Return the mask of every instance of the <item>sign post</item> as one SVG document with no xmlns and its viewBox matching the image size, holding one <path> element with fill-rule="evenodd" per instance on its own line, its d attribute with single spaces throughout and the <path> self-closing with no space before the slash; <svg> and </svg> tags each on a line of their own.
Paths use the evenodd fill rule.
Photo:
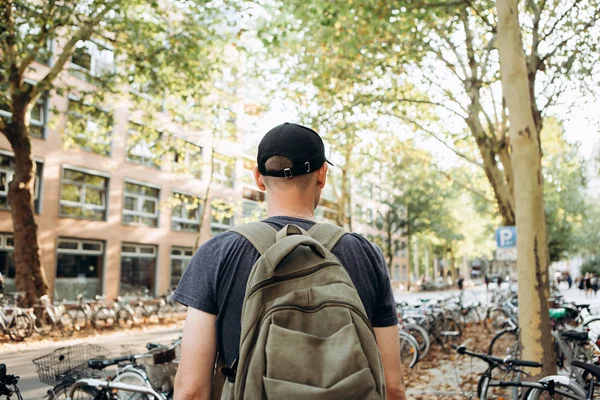
<svg viewBox="0 0 600 400">
<path fill-rule="evenodd" d="M 517 257 L 517 251 L 516 247 L 517 241 L 516 226 L 504 226 L 496 229 L 496 241 L 497 243 L 496 260 L 501 261 L 516 261 Z"/>
</svg>

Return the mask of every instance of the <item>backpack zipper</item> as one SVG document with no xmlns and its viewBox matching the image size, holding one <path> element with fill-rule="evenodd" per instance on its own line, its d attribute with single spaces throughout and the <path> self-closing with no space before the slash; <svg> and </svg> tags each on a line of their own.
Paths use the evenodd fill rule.
<svg viewBox="0 0 600 400">
<path fill-rule="evenodd" d="M 369 328 L 374 338 L 376 338 L 374 330 L 370 322 L 360 309 L 348 302 L 337 300 L 330 300 L 314 306 L 310 306 L 282 305 L 272 308 L 265 314 L 263 316 L 260 322 L 259 326 L 261 326 L 265 319 L 273 313 L 285 309 L 293 309 L 313 313 L 319 311 L 328 305 L 334 304 L 336 305 L 345 307 L 352 310 L 361 317 Z M 241 374 L 242 381 L 240 385 L 240 399 L 243 399 L 243 393 L 245 389 L 249 363 L 245 360 L 245 364 L 243 365 L 242 376 Z M 248 359 L 252 357 L 255 347 L 255 343 L 258 338 L 260 328 L 256 328 L 252 340 L 251 349 Z"/>
<path fill-rule="evenodd" d="M 312 267 L 288 274 L 279 276 L 275 276 L 271 278 L 267 279 L 256 284 L 252 287 L 247 297 L 249 298 L 258 291 L 269 285 L 278 283 L 284 281 L 302 277 L 310 275 L 315 272 L 323 268 L 330 266 L 339 265 L 339 263 L 329 261 L 331 262 L 324 262 L 316 265 Z"/>
</svg>

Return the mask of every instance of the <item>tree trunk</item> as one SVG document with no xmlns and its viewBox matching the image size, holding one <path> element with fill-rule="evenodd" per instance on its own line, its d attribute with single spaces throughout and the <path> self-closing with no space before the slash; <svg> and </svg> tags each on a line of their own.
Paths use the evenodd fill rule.
<svg viewBox="0 0 600 400">
<path fill-rule="evenodd" d="M 411 246 L 412 248 L 412 236 L 409 231 L 408 233 L 407 231 L 407 283 L 406 287 L 409 292 L 411 288 L 411 283 L 412 267 L 411 263 L 412 253 Z"/>
<path fill-rule="evenodd" d="M 27 293 L 26 303 L 31 306 L 36 303 L 38 298 L 49 293 L 49 287 L 44 269 L 41 260 L 41 251 L 37 233 L 38 229 L 35 218 L 34 205 L 34 187 L 36 166 L 33 159 L 30 139 L 25 116 L 27 112 L 27 106 L 14 104 L 12 120 L 8 125 L 5 134 L 10 143 L 15 155 L 15 169 L 13 179 L 10 183 L 8 196 L 10 204 L 14 233 L 14 250 L 13 255 L 16 273 L 16 284 L 17 290 Z"/>
<path fill-rule="evenodd" d="M 517 240 L 517 267 L 518 283 L 519 317 L 521 332 L 521 341 L 523 349 L 522 358 L 541 362 L 544 366 L 541 375 L 549 375 L 557 373 L 551 337 L 547 292 L 545 286 L 544 274 L 548 267 L 544 210 L 540 144 L 536 129 L 536 123 L 532 110 L 532 101 L 530 97 L 527 70 L 518 17 L 518 9 L 517 0 L 497 0 L 498 22 L 498 45 L 500 61 L 503 93 L 509 110 L 510 136 L 512 147 L 512 161 L 515 174 L 515 193 Z"/>
</svg>

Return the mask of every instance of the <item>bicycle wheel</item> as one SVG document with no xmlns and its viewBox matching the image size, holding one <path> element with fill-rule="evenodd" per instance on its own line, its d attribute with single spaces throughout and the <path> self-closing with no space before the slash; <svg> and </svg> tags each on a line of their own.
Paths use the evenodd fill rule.
<svg viewBox="0 0 600 400">
<path fill-rule="evenodd" d="M 430 341 L 428 333 L 424 328 L 416 324 L 406 324 L 403 326 L 403 330 L 410 334 L 417 341 L 419 348 L 419 359 L 423 359 L 429 351 L 430 345 Z"/>
<path fill-rule="evenodd" d="M 33 327 L 31 318 L 25 314 L 19 314 L 14 316 L 8 327 L 9 336 L 13 340 L 17 341 L 21 341 L 28 337 L 32 334 Z"/>
<path fill-rule="evenodd" d="M 508 320 L 510 319 L 509 316 L 505 310 L 501 308 L 489 308 L 484 321 L 484 325 L 489 332 L 496 332 L 503 329 L 507 326 Z"/>
<path fill-rule="evenodd" d="M 66 311 L 62 313 L 61 313 L 58 319 L 58 325 L 60 330 L 63 337 L 69 337 L 73 335 L 75 328 L 75 327 L 72 316 L 67 312 Z"/>
<path fill-rule="evenodd" d="M 117 311 L 117 315 L 116 317 L 118 326 L 123 329 L 130 329 L 132 328 L 134 324 L 134 320 L 133 316 L 128 310 L 124 309 L 120 309 Z"/>
<path fill-rule="evenodd" d="M 141 386 L 146 386 L 150 387 L 149 382 L 139 373 L 129 370 L 130 371 L 125 371 L 117 375 L 112 381 L 126 384 Z M 123 392 L 117 392 L 116 395 L 118 400 L 151 400 L 151 397 L 145 394 L 122 391 Z"/>
<path fill-rule="evenodd" d="M 399 332 L 400 348 L 400 355 L 402 364 L 404 367 L 411 368 L 415 366 L 419 358 L 418 343 L 412 336 L 407 333 L 403 332 Z"/>
<path fill-rule="evenodd" d="M 97 388 L 86 386 L 77 389 L 73 395 L 74 396 L 69 399 L 74 400 L 97 400 L 99 392 Z M 70 390 L 71 384 L 62 384 L 49 391 L 48 400 L 67 400 Z M 102 398 L 108 398 L 103 396 Z"/>
<path fill-rule="evenodd" d="M 44 308 L 39 311 L 36 315 L 36 319 L 34 321 L 34 329 L 39 335 L 44 336 L 49 334 L 53 331 L 55 326 L 47 310 Z"/>
<path fill-rule="evenodd" d="M 520 356 L 520 346 L 519 342 L 518 333 L 516 330 L 507 330 L 501 332 L 494 337 L 491 342 L 488 351 L 488 355 L 494 355 L 492 356 L 502 357 L 511 356 L 518 359 Z"/>
<path fill-rule="evenodd" d="M 137 305 L 134 309 L 134 315 L 133 313 L 134 318 L 137 323 L 143 322 L 147 316 L 146 309 L 141 305 Z"/>
<path fill-rule="evenodd" d="M 99 330 L 108 329 L 114 325 L 115 321 L 115 316 L 113 311 L 107 307 L 101 307 L 95 311 L 92 316 L 91 321 L 94 328 Z"/>
<path fill-rule="evenodd" d="M 70 313 L 73 320 L 75 330 L 80 331 L 81 331 L 85 330 L 88 325 L 88 314 L 81 308 L 76 308 L 78 309 L 71 310 Z"/>
<path fill-rule="evenodd" d="M 586 390 L 572 380 L 567 379 L 563 376 L 548 376 L 537 382 L 542 383 L 546 383 L 550 381 L 555 382 L 553 383 L 555 393 L 552 399 L 565 399 L 580 400 L 587 399 Z M 530 388 L 523 398 L 526 400 L 536 400 L 550 398 L 546 390 L 535 388 Z"/>
<path fill-rule="evenodd" d="M 446 318 L 443 324 L 442 330 L 440 334 L 446 344 L 459 344 L 461 340 L 462 334 L 462 329 L 460 325 L 454 318 L 450 317 L 446 317 Z"/>
<path fill-rule="evenodd" d="M 158 309 L 157 310 L 157 314 L 158 318 L 162 321 L 162 320 L 169 319 L 173 317 L 174 311 L 170 305 L 168 304 L 163 304 L 165 305 L 160 305 Z"/>
</svg>

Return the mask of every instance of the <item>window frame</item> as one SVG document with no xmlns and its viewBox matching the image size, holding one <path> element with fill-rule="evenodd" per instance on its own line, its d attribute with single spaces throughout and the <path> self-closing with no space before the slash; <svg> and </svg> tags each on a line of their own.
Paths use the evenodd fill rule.
<svg viewBox="0 0 600 400">
<path fill-rule="evenodd" d="M 194 252 L 193 247 L 177 246 L 171 246 L 170 256 L 169 260 L 170 274 L 170 287 L 174 287 L 172 277 L 173 279 L 173 267 L 172 260 L 178 260 L 184 262 L 188 261 L 183 269 L 182 267 L 181 276 L 182 276 L 189 265 L 194 256 Z M 174 255 L 173 252 L 175 250 L 183 251 L 181 255 Z M 191 251 L 191 255 L 186 254 L 187 251 Z"/>
<path fill-rule="evenodd" d="M 136 226 L 154 228 L 159 228 L 160 209 L 159 211 L 161 190 L 159 186 L 158 186 L 129 179 L 124 179 L 123 196 L 122 216 L 121 220 L 122 224 L 129 226 Z M 143 186 L 158 190 L 158 197 L 152 197 L 141 194 L 127 192 L 127 183 L 140 186 Z M 156 218 L 156 226 L 150 226 L 146 224 L 126 222 L 124 220 L 124 215 L 130 215 L 145 218 Z M 143 206 L 145 200 L 152 200 L 155 204 L 155 213 L 151 214 L 139 211 Z M 137 206 L 137 210 L 129 210 L 125 208 L 125 201 L 127 197 L 132 197 L 138 199 Z"/>
<path fill-rule="evenodd" d="M 89 121 L 95 122 L 91 114 L 82 114 L 72 110 L 71 105 L 70 107 L 71 102 L 83 104 L 81 105 L 93 107 L 107 116 L 110 122 L 111 129 L 107 136 L 102 142 L 96 143 L 98 145 L 106 145 L 108 148 L 107 154 L 96 152 L 90 146 L 85 147 L 77 144 L 78 148 L 84 151 L 99 155 L 105 157 L 112 157 L 113 149 L 113 137 L 115 124 L 114 115 L 111 110 L 92 104 L 85 103 L 82 99 L 72 95 L 69 95 L 67 105 L 67 124 L 71 115 L 86 121 L 86 132 L 87 130 L 87 125 L 91 122 Z M 82 139 L 88 138 L 82 133 L 73 134 L 74 137 Z M 66 131 L 68 127 L 65 126 Z"/>
<path fill-rule="evenodd" d="M 158 170 L 162 170 L 160 161 L 163 156 L 152 154 L 152 149 L 149 147 L 144 147 L 153 157 L 146 157 L 133 154 L 134 156 L 138 157 L 142 160 L 140 161 L 130 157 L 131 150 L 132 148 L 140 145 L 142 143 L 137 143 L 130 149 L 129 141 L 133 131 L 140 135 L 143 133 L 134 127 L 138 127 L 142 129 L 146 128 L 151 129 L 157 133 L 157 139 L 159 139 L 168 132 L 152 128 L 140 123 L 129 120 L 128 123 L 126 140 L 125 147 L 125 157 L 126 161 L 135 164 Z M 144 145 L 148 144 L 145 140 Z"/>
<path fill-rule="evenodd" d="M 119 269 L 120 273 L 119 284 L 119 293 L 121 293 L 123 276 L 122 272 L 123 264 L 123 260 L 124 256 L 126 257 L 141 258 L 154 259 L 154 272 L 153 283 L 154 287 L 150 290 L 150 294 L 156 295 L 158 288 L 158 281 L 159 267 L 158 263 L 159 259 L 159 250 L 158 245 L 148 244 L 135 243 L 131 242 L 121 242 L 120 255 L 120 265 Z M 133 253 L 123 251 L 123 247 L 130 246 L 135 247 L 135 252 Z M 142 253 L 140 250 L 143 248 L 149 248 L 153 249 L 152 254 L 148 253 Z"/>
<path fill-rule="evenodd" d="M 181 203 L 176 205 L 171 208 L 171 230 L 178 232 L 197 232 L 200 225 L 202 211 L 202 207 L 199 203 L 196 209 L 197 219 L 195 220 L 191 220 L 182 216 L 184 208 L 182 207 L 188 203 L 179 202 Z M 174 222 L 177 223 L 192 225 L 197 225 L 197 229 L 193 230 L 185 229 L 174 229 L 173 224 Z M 172 196 L 174 199 L 176 195 L 192 198 L 192 200 L 199 200 L 198 196 L 195 196 L 177 191 L 173 191 Z M 175 207 L 181 207 L 181 212 L 180 216 L 175 216 L 174 213 Z"/>
<path fill-rule="evenodd" d="M 34 212 L 39 215 L 42 209 L 42 196 L 43 180 L 44 160 L 34 156 L 34 161 L 36 164 L 36 175 L 34 181 Z M 5 193 L 0 191 L 0 196 L 6 197 L 7 203 L 7 207 L 0 206 L 0 211 L 9 211 L 10 207 L 8 203 L 8 195 L 9 185 L 14 176 L 14 170 L 0 167 L 0 173 L 5 173 L 7 176 Z M 2 156 L 12 158 L 14 163 L 14 153 L 0 149 L 0 157 Z"/>
<path fill-rule="evenodd" d="M 61 174 L 59 198 L 59 217 L 64 218 L 71 218 L 94 221 L 107 221 L 108 215 L 109 192 L 110 176 L 101 172 L 89 170 L 68 165 L 63 165 L 61 168 Z M 64 174 L 66 169 L 67 170 L 103 178 L 105 179 L 105 183 L 103 201 L 103 207 L 86 203 L 76 202 L 62 199 L 63 184 L 65 183 L 65 179 Z M 88 209 L 96 211 L 100 210 L 104 210 L 104 217 L 101 219 L 96 219 L 80 216 L 74 216 L 61 213 L 61 205 L 72 207 L 79 207 L 83 209 Z M 80 200 L 85 198 L 86 190 L 86 186 L 85 182 L 82 184 L 67 179 L 67 184 L 81 187 Z M 98 189 L 98 186 L 89 186 Z"/>
<path fill-rule="evenodd" d="M 46 140 L 47 138 L 47 129 L 49 109 L 49 96 L 48 92 L 43 92 L 40 96 L 36 101 L 34 106 L 41 105 L 42 107 L 42 111 L 41 115 L 43 120 L 42 121 L 31 119 L 31 115 L 33 108 L 30 112 L 29 127 L 29 136 L 37 139 Z M 0 116 L 10 119 L 12 118 L 12 112 L 5 110 L 0 109 Z M 33 135 L 31 133 L 31 126 L 41 127 L 41 136 Z M 36 86 L 37 82 L 28 79 L 24 79 L 24 82 Z"/>
<path fill-rule="evenodd" d="M 222 223 L 223 218 L 218 222 L 213 222 L 213 216 L 214 218 L 213 211 L 214 207 L 211 201 L 210 208 L 211 206 L 210 224 L 211 234 L 223 233 L 221 232 L 214 233 L 215 228 L 220 231 L 222 230 L 225 231 L 231 228 L 235 225 L 235 210 L 233 206 L 228 207 L 231 213 L 230 220 L 230 224 L 226 224 Z"/>
<path fill-rule="evenodd" d="M 219 153 L 216 153 L 213 158 L 212 167 L 213 168 L 212 175 L 214 180 L 218 183 L 223 185 L 228 188 L 235 188 L 236 172 L 236 158 Z M 232 169 L 232 176 L 229 176 L 224 172 L 229 165 L 228 159 L 230 161 Z"/>
<path fill-rule="evenodd" d="M 112 68 L 110 73 L 112 74 L 116 73 L 115 53 L 114 48 L 103 41 L 96 38 L 77 41 L 82 43 L 81 47 L 76 46 L 69 60 L 69 70 L 73 70 L 81 72 L 85 74 L 84 76 L 90 76 L 94 78 L 102 77 L 102 74 L 98 74 L 96 70 L 99 57 L 96 55 L 101 51 L 100 47 L 111 52 L 113 56 Z M 89 51 L 88 42 L 93 43 L 96 48 L 96 52 L 88 52 L 90 59 L 90 65 L 89 69 L 73 62 L 73 57 L 75 53 L 79 48 L 84 47 Z M 74 75 L 71 73 L 72 76 L 81 79 L 80 75 Z M 81 80 L 87 81 L 85 78 Z"/>
</svg>

